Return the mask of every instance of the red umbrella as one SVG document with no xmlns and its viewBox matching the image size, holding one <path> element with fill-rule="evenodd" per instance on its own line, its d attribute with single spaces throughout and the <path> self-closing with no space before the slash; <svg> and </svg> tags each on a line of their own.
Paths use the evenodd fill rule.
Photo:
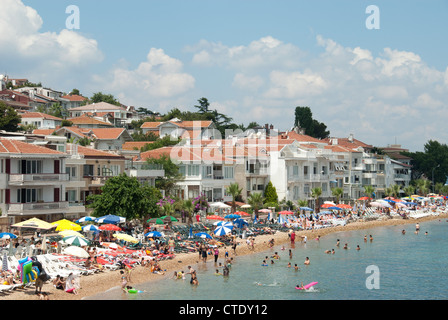
<svg viewBox="0 0 448 320">
<path fill-rule="evenodd" d="M 336 206 L 342 209 L 352 209 L 352 206 L 351 206 L 347 204 L 339 204 Z"/>
<path fill-rule="evenodd" d="M 241 216 L 249 216 L 251 215 L 245 212 L 239 211 L 234 213 Z"/>
<path fill-rule="evenodd" d="M 357 200 L 363 201 L 367 200 L 371 200 L 371 198 L 365 196 L 360 198 Z"/>
<path fill-rule="evenodd" d="M 333 205 L 335 204 L 326 203 L 324 204 L 323 205 L 322 203 L 321 208 L 327 208 L 335 206 Z"/>
<path fill-rule="evenodd" d="M 291 215 L 295 213 L 291 211 L 280 211 L 279 214 Z"/>
<path fill-rule="evenodd" d="M 119 227 L 115 225 L 111 224 L 104 224 L 106 225 L 102 225 L 98 227 L 100 230 L 113 231 L 119 231 L 123 230 Z"/>
<path fill-rule="evenodd" d="M 206 217 L 207 219 L 218 220 L 226 220 L 222 217 L 217 215 L 211 215 Z"/>
</svg>

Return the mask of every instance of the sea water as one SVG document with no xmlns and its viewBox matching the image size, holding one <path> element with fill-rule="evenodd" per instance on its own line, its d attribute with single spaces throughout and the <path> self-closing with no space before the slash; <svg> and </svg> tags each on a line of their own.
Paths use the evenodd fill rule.
<svg viewBox="0 0 448 320">
<path fill-rule="evenodd" d="M 420 223 L 420 232 L 415 234 L 415 224 L 389 226 L 360 230 L 333 233 L 317 239 L 309 237 L 306 243 L 298 241 L 292 247 L 288 242 L 263 252 L 245 256 L 236 256 L 228 277 L 215 276 L 216 267 L 210 255 L 207 263 L 200 262 L 196 267 L 199 286 L 190 285 L 189 275 L 183 280 L 168 279 L 175 270 L 168 270 L 166 275 L 159 280 L 134 286 L 139 290 L 146 291 L 138 294 L 124 294 L 119 287 L 88 299 L 105 300 L 351 300 L 439 300 L 448 298 L 448 256 L 445 251 L 448 246 L 448 221 L 443 219 Z M 294 289 L 300 283 L 307 284 L 315 281 L 319 283 L 307 291 Z M 281 258 L 271 263 L 271 256 L 277 251 Z M 262 261 L 268 256 L 268 266 L 262 266 Z M 326 254 L 325 250 L 335 250 L 335 254 Z M 307 256 L 310 260 L 309 266 L 303 263 Z M 293 268 L 296 263 L 300 267 L 297 271 Z M 349 249 L 342 249 L 347 242 Z M 319 231 L 315 231 L 313 235 L 318 236 Z M 292 268 L 286 267 L 290 261 Z M 288 257 L 291 248 L 292 258 Z M 339 247 L 335 245 L 339 238 Z M 355 250 L 359 244 L 360 250 Z"/>
</svg>

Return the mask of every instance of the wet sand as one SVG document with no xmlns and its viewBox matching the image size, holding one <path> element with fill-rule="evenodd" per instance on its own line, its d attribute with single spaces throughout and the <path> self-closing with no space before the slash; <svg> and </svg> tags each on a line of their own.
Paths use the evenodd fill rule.
<svg viewBox="0 0 448 320">
<path fill-rule="evenodd" d="M 106 291 L 112 288 L 121 286 L 120 275 L 119 269 L 114 271 L 106 271 L 86 276 L 81 276 L 81 288 L 77 295 L 68 293 L 55 289 L 53 285 L 49 282 L 44 284 L 42 291 L 47 293 L 50 300 L 80 300 L 86 297 L 91 297 Z M 358 230 L 393 225 L 398 225 L 413 224 L 431 220 L 446 219 L 448 215 L 444 213 L 437 216 L 429 216 L 417 219 L 386 219 L 362 222 L 356 222 L 350 223 L 345 226 L 340 226 L 320 229 L 318 230 L 296 231 L 296 242 L 300 242 L 300 236 L 306 236 L 310 239 L 318 235 L 322 237 L 331 233 L 343 231 Z M 146 282 L 163 278 L 168 278 L 172 275 L 174 271 L 182 270 L 187 271 L 187 265 L 193 266 L 203 262 L 199 261 L 198 253 L 185 253 L 183 254 L 177 254 L 173 259 L 160 261 L 160 265 L 162 269 L 166 269 L 165 275 L 160 275 L 151 273 L 148 267 L 137 266 L 131 273 L 131 280 L 129 285 L 134 286 Z M 229 255 L 235 259 L 239 256 L 250 254 L 267 250 L 269 249 L 268 240 L 275 239 L 275 245 L 290 243 L 290 239 L 287 232 L 276 232 L 275 234 L 269 235 L 260 235 L 255 237 L 255 249 L 252 250 L 247 247 L 245 239 L 239 239 L 239 244 L 236 250 L 236 256 L 233 255 L 233 250 L 227 246 Z M 34 284 L 31 288 L 17 289 L 8 293 L 0 293 L 0 300 L 40 300 L 35 294 Z M 224 255 L 224 249 L 220 248 L 220 260 Z"/>
</svg>

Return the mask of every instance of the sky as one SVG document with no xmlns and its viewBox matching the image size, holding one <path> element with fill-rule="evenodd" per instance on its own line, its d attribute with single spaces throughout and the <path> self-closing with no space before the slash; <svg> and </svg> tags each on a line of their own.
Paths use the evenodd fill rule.
<svg viewBox="0 0 448 320">
<path fill-rule="evenodd" d="M 448 111 L 448 0 L 419 1 L 413 0 L 337 0 L 302 1 L 298 0 L 167 0 L 161 1 L 119 0 L 0 0 L 0 74 L 7 74 L 11 78 L 25 78 L 59 91 L 68 92 L 75 88 L 88 97 L 99 91 L 112 94 L 124 104 L 165 113 L 173 108 L 191 112 L 202 96 L 210 101 L 210 108 L 233 118 L 233 122 L 246 125 L 253 121 L 262 125 L 271 124 L 280 131 L 290 130 L 294 124 L 294 111 L 297 106 L 309 106 L 315 119 L 326 124 L 332 137 L 348 137 L 350 133 L 363 142 L 380 147 L 396 143 L 413 151 L 423 151 L 424 145 L 430 139 L 448 144 L 446 125 Z"/>
</svg>

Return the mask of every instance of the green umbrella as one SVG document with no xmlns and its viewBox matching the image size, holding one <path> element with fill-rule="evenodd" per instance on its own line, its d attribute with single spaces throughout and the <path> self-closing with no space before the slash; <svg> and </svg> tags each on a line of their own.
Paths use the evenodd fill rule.
<svg viewBox="0 0 448 320">
<path fill-rule="evenodd" d="M 76 236 L 68 236 L 61 239 L 66 243 L 75 246 L 80 246 L 78 247 L 84 246 L 88 246 L 90 243 L 90 241 L 82 237 Z"/>
<path fill-rule="evenodd" d="M 161 219 L 165 220 L 169 220 L 174 222 L 177 221 L 178 221 L 175 217 L 171 216 L 162 216 Z"/>
<path fill-rule="evenodd" d="M 164 224 L 164 221 L 160 218 L 152 218 L 146 221 L 149 223 L 162 224 Z"/>
</svg>

